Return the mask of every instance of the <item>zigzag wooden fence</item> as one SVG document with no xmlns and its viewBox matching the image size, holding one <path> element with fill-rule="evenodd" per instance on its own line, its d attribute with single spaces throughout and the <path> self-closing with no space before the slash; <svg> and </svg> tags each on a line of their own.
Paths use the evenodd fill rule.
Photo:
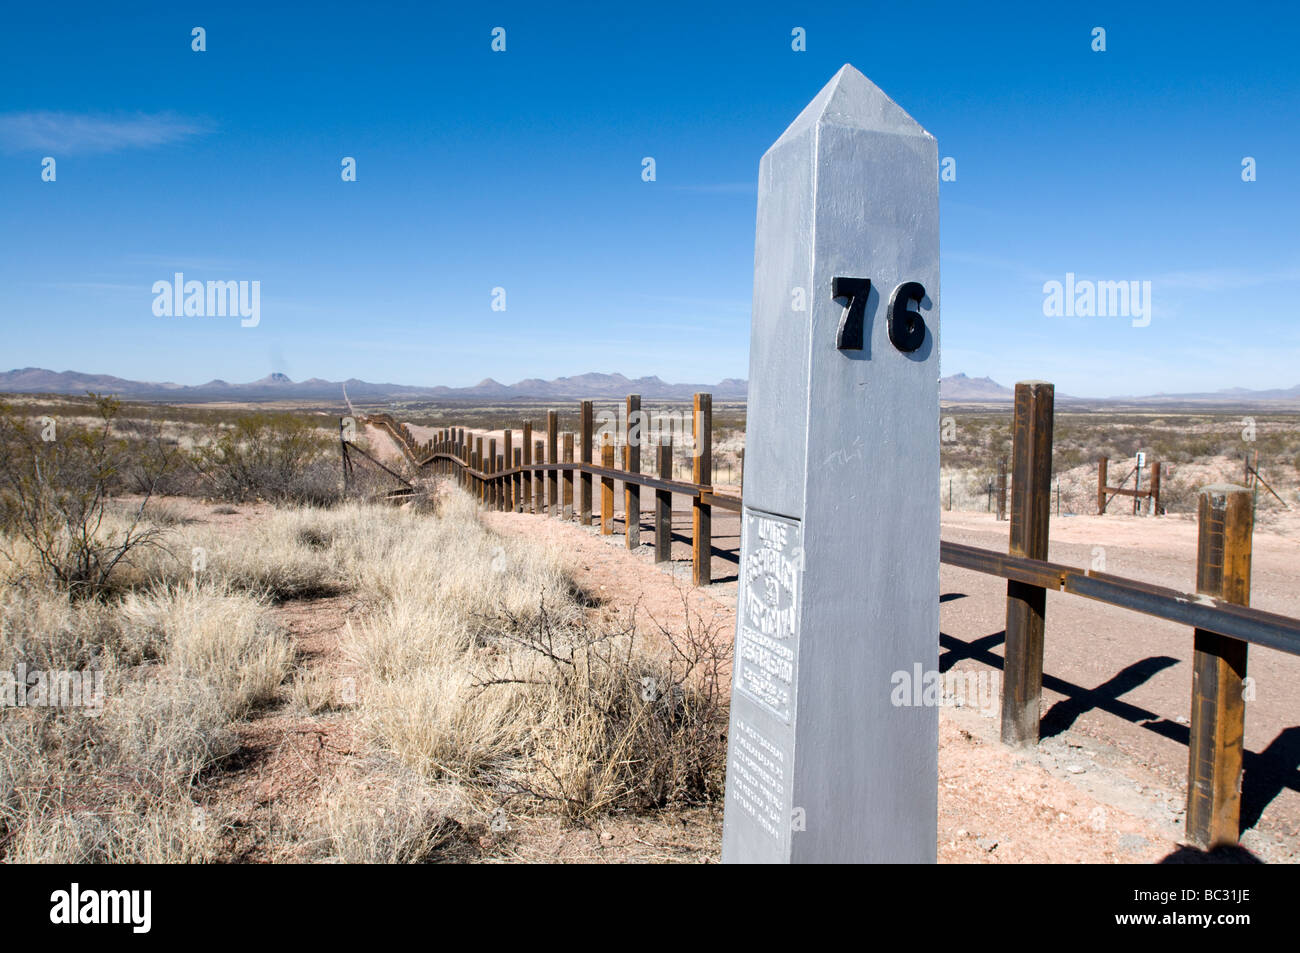
<svg viewBox="0 0 1300 953">
<path fill-rule="evenodd" d="M 500 447 L 495 437 L 483 437 L 466 428 L 441 428 L 432 440 L 419 443 L 408 426 L 383 413 L 368 415 L 366 419 L 391 434 L 412 466 L 452 478 L 488 508 L 573 519 L 590 526 L 595 512 L 603 535 L 614 534 L 614 481 L 624 485 L 624 533 L 629 550 L 640 546 L 642 488 L 653 493 L 653 540 L 656 563 L 670 560 L 672 496 L 686 496 L 691 502 L 692 581 L 699 586 L 711 584 L 712 508 L 740 511 L 741 499 L 715 493 L 712 483 L 712 394 L 701 393 L 694 396 L 691 433 L 692 482 L 672 480 L 672 440 L 641 426 L 640 395 L 629 395 L 623 420 L 622 466 L 615 466 L 615 447 L 609 431 L 601 432 L 602 444 L 597 449 L 593 400 L 580 401 L 579 433 L 560 433 L 558 411 L 547 411 L 544 439 L 535 439 L 532 423 L 524 423 L 517 447 L 513 429 L 504 430 Z M 644 445 L 655 452 L 655 476 L 642 472 L 641 451 Z M 594 498 L 596 480 L 601 488 L 599 503 Z"/>
<path fill-rule="evenodd" d="M 940 562 L 1008 580 L 1001 736 L 1013 747 L 1037 744 L 1040 726 L 1047 591 L 1069 593 L 1193 627 L 1194 646 L 1189 746 L 1187 836 L 1204 847 L 1237 843 L 1243 763 L 1247 645 L 1254 644 L 1300 656 L 1300 620 L 1249 608 L 1252 513 L 1249 489 L 1225 485 L 1207 487 L 1201 492 L 1196 594 L 1047 561 L 1055 390 L 1051 384 L 1036 381 L 1015 386 L 1009 553 L 945 541 L 941 542 Z M 581 401 L 579 434 L 559 432 L 557 411 L 548 411 L 544 439 L 535 439 L 532 424 L 524 423 L 517 447 L 514 430 L 504 430 L 502 443 L 459 427 L 440 428 L 433 440 L 419 443 L 409 428 L 383 412 L 365 418 L 391 435 L 413 466 L 452 479 L 488 508 L 573 519 L 590 526 L 595 512 L 603 535 L 614 533 L 614 483 L 625 486 L 625 533 L 628 549 L 640 545 L 641 488 L 653 491 L 655 560 L 670 560 L 672 495 L 684 495 L 691 500 L 693 581 L 699 586 L 711 584 L 712 507 L 741 511 L 741 499 L 716 494 L 703 477 L 711 474 L 712 432 L 711 395 L 700 393 L 693 401 L 693 482 L 671 480 L 671 443 L 654 443 L 657 476 L 641 473 L 640 440 L 628 439 L 626 425 L 641 408 L 638 395 L 627 397 L 622 466 L 615 467 L 615 449 L 608 432 L 602 434 L 599 462 L 595 462 L 593 400 Z M 596 480 L 601 486 L 598 511 L 594 497 Z"/>
</svg>

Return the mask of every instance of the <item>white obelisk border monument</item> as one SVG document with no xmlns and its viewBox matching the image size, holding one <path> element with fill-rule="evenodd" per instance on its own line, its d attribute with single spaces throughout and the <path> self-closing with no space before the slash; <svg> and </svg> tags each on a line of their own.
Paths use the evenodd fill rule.
<svg viewBox="0 0 1300 953">
<path fill-rule="evenodd" d="M 741 557 L 722 857 L 726 862 L 934 862 L 936 855 L 938 711 L 920 683 L 938 667 L 939 467 L 939 278 L 938 161 L 936 140 L 855 68 L 845 65 L 760 160 Z"/>
</svg>

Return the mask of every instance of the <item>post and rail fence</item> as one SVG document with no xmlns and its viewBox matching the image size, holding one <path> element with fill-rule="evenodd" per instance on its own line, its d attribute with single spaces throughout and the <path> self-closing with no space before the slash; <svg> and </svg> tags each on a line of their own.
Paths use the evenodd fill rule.
<svg viewBox="0 0 1300 953">
<path fill-rule="evenodd" d="M 999 577 L 1008 581 L 1001 739 L 1010 746 L 1031 746 L 1039 742 L 1047 591 L 1068 593 L 1192 627 L 1194 647 L 1189 737 L 1187 837 L 1205 848 L 1237 843 L 1245 713 L 1243 684 L 1249 643 L 1300 656 L 1300 620 L 1248 607 L 1252 524 L 1251 490 L 1223 483 L 1201 489 L 1196 591 L 1191 593 L 1048 561 L 1054 397 L 1052 384 L 1034 381 L 1016 384 L 1009 506 L 1010 529 L 1008 553 L 941 540 L 940 563 Z M 697 587 L 711 584 L 712 509 L 742 511 L 741 498 L 717 494 L 711 482 L 712 395 L 701 393 L 693 398 L 693 480 L 672 480 L 672 440 L 628 433 L 625 419 L 620 467 L 608 431 L 596 446 L 592 400 L 581 401 L 578 433 L 559 434 L 557 411 L 546 413 L 545 439 L 534 440 L 532 423 L 524 423 L 519 447 L 514 446 L 514 430 L 505 430 L 500 444 L 462 427 L 440 427 L 432 440 L 418 442 L 409 427 L 386 413 L 367 414 L 363 419 L 390 434 L 414 468 L 446 478 L 474 496 L 485 508 L 573 520 L 609 536 L 614 533 L 614 482 L 624 484 L 624 533 L 628 549 L 639 546 L 643 487 L 652 503 L 651 532 L 655 563 L 670 561 L 672 496 L 686 496 L 691 506 L 692 580 Z M 1159 465 L 1153 465 L 1147 491 L 1106 487 L 1107 459 L 1099 464 L 1099 510 L 1114 494 L 1159 499 Z M 653 448 L 654 473 L 642 473 L 641 444 Z M 627 397 L 628 418 L 641 409 L 639 395 Z M 1005 463 L 998 473 L 999 502 L 1005 499 Z"/>
<path fill-rule="evenodd" d="M 715 493 L 712 478 L 712 394 L 702 393 L 694 396 L 691 433 L 692 481 L 672 479 L 673 437 L 643 426 L 640 395 L 628 395 L 623 426 L 622 458 L 616 466 L 613 442 L 600 445 L 600 463 L 593 462 L 595 450 L 594 401 L 580 401 L 579 432 L 559 434 L 558 411 L 546 412 L 546 439 L 532 442 L 532 423 L 524 423 L 521 453 L 512 451 L 513 431 L 504 431 L 504 453 L 498 453 L 494 438 L 486 445 L 467 428 L 440 427 L 431 441 L 418 442 L 410 428 L 387 413 L 366 414 L 365 421 L 385 431 L 400 447 L 404 457 L 418 471 L 431 471 L 467 490 L 485 507 L 500 511 L 523 512 L 599 525 L 602 535 L 614 533 L 614 482 L 624 486 L 624 534 L 629 550 L 639 547 L 641 539 L 642 488 L 654 493 L 653 542 L 655 562 L 670 561 L 672 495 L 688 497 L 691 507 L 692 581 L 704 587 L 712 583 L 712 508 L 740 511 L 741 498 Z M 655 473 L 642 472 L 642 446 L 650 448 L 656 456 Z M 593 489 L 595 480 L 601 481 L 600 510 L 593 514 Z"/>
</svg>

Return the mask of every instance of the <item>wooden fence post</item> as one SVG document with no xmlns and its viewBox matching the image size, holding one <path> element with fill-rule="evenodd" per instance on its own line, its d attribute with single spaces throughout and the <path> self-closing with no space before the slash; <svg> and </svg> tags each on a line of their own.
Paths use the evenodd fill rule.
<svg viewBox="0 0 1300 953">
<path fill-rule="evenodd" d="M 513 512 L 523 512 L 522 493 L 522 487 L 523 479 L 521 473 L 516 472 L 512 477 L 513 491 Z M 513 454 L 513 465 L 517 472 L 522 467 L 522 448 L 515 448 Z"/>
<path fill-rule="evenodd" d="M 625 438 L 626 444 L 626 457 L 625 470 L 638 476 L 641 472 L 640 455 L 641 442 L 645 433 L 642 422 L 640 395 L 629 395 L 626 400 Z M 624 480 L 625 510 L 625 541 L 627 549 L 636 549 L 640 543 L 640 485 Z"/>
<path fill-rule="evenodd" d="M 529 468 L 532 463 L 533 450 L 532 429 L 532 422 L 526 422 L 523 427 L 522 444 L 522 463 L 526 470 L 521 476 L 523 484 L 523 502 L 521 511 L 527 513 L 532 512 L 533 498 L 533 489 L 532 472 Z"/>
<path fill-rule="evenodd" d="M 999 460 L 998 474 L 996 486 L 997 502 L 997 521 L 1004 521 L 1007 517 L 1007 462 L 1005 456 Z"/>
<path fill-rule="evenodd" d="M 1195 629 L 1187 795 L 1186 832 L 1189 840 L 1205 849 L 1238 843 L 1244 742 L 1245 688 L 1248 643 L 1201 629 Z M 1250 490 L 1240 486 L 1219 484 L 1205 487 L 1200 491 L 1197 573 L 1197 591 L 1239 605 L 1249 605 L 1253 520 Z"/>
<path fill-rule="evenodd" d="M 1155 461 L 1152 465 L 1150 479 L 1151 512 L 1153 516 L 1160 516 L 1160 503 L 1161 473 L 1162 465 L 1160 461 Z"/>
<path fill-rule="evenodd" d="M 502 499 L 500 508 L 513 512 L 515 507 L 514 490 L 514 478 L 511 476 L 502 480 Z M 513 458 L 513 433 L 510 428 L 503 431 L 504 442 L 503 463 L 502 469 L 510 469 Z"/>
<path fill-rule="evenodd" d="M 504 482 L 500 475 L 503 468 L 503 459 L 501 455 L 493 453 L 492 458 L 492 466 L 491 471 L 493 475 L 491 496 L 492 502 L 491 509 L 500 510 L 504 508 Z"/>
<path fill-rule="evenodd" d="M 698 485 L 708 484 L 711 491 L 712 449 L 711 393 L 696 393 L 694 399 L 693 426 L 693 482 Z M 708 586 L 711 581 L 711 562 L 712 554 L 711 531 L 711 507 L 702 502 L 702 498 L 697 495 L 692 502 L 692 547 L 693 581 L 696 586 Z"/>
<path fill-rule="evenodd" d="M 582 400 L 580 406 L 580 462 L 590 465 L 593 461 L 593 426 L 594 406 L 592 400 Z M 580 475 L 580 496 L 579 503 L 580 523 L 585 527 L 591 525 L 592 511 L 592 474 L 585 472 Z"/>
<path fill-rule="evenodd" d="M 602 475 L 601 484 L 600 535 L 613 535 L 614 488 L 614 481 L 612 477 Z M 601 454 L 601 467 L 607 470 L 612 470 L 614 466 L 614 447 L 607 432 L 602 435 Z"/>
<path fill-rule="evenodd" d="M 463 459 L 461 480 L 462 486 L 467 492 L 471 492 L 471 487 L 468 474 L 472 460 L 473 453 L 472 446 L 473 439 L 471 434 L 467 430 L 462 447 L 463 451 L 462 455 Z"/>
<path fill-rule="evenodd" d="M 534 514 L 543 515 L 546 511 L 546 501 L 545 470 L 538 469 L 534 471 L 536 475 L 535 485 Z M 534 465 L 540 465 L 545 463 L 545 442 L 539 439 L 534 441 Z"/>
<path fill-rule="evenodd" d="M 1103 456 L 1098 460 L 1098 486 L 1097 495 L 1098 515 L 1104 515 L 1107 505 L 1107 498 L 1108 458 Z"/>
<path fill-rule="evenodd" d="M 1054 385 L 1035 381 L 1016 383 L 1013 445 L 1010 544 L 1010 554 L 1038 559 L 1048 558 L 1053 427 Z M 1010 746 L 1034 746 L 1039 737 L 1046 589 L 1009 579 L 1007 585 L 1006 633 L 1001 724 L 1001 740 Z"/>
<path fill-rule="evenodd" d="M 480 505 L 485 504 L 486 484 L 481 475 L 484 471 L 484 437 L 475 437 L 475 450 L 473 464 L 473 469 L 480 475 L 475 477 L 475 494 Z"/>
<path fill-rule="evenodd" d="M 467 492 L 471 492 L 472 488 L 468 472 L 472 459 L 472 445 L 473 441 L 472 432 L 468 431 L 464 431 L 462 435 L 462 451 L 461 484 L 463 489 Z"/>
<path fill-rule="evenodd" d="M 567 469 L 564 474 L 561 517 L 566 520 L 572 519 L 574 508 L 574 474 L 572 469 Z M 574 433 L 566 431 L 563 436 L 563 463 L 570 464 L 574 463 Z"/>
<path fill-rule="evenodd" d="M 655 563 L 669 562 L 671 558 L 671 514 L 672 492 L 667 490 L 655 490 L 654 540 Z M 671 480 L 672 458 L 672 444 L 670 436 L 666 442 L 661 442 L 657 448 L 657 464 L 658 476 L 662 479 Z"/>
<path fill-rule="evenodd" d="M 547 413 L 547 453 L 546 462 L 553 465 L 559 460 L 558 447 L 558 412 L 552 410 Z M 548 489 L 549 503 L 547 514 L 553 517 L 558 514 L 559 480 L 559 472 L 553 469 L 548 474 Z"/>
<path fill-rule="evenodd" d="M 475 446 L 477 439 L 471 434 L 467 434 L 467 454 L 465 479 L 467 492 L 473 497 L 477 497 L 477 488 L 475 480 L 472 474 L 476 467 L 476 459 Z"/>
</svg>

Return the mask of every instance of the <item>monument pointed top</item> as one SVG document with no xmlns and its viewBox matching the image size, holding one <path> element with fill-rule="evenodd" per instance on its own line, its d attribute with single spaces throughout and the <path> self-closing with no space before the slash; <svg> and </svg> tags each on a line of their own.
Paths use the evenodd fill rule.
<svg viewBox="0 0 1300 953">
<path fill-rule="evenodd" d="M 926 130 L 864 75 L 850 64 L 845 64 L 796 118 L 775 143 L 774 147 L 801 134 L 814 125 L 833 124 L 899 135 L 912 135 L 933 138 Z"/>
</svg>

